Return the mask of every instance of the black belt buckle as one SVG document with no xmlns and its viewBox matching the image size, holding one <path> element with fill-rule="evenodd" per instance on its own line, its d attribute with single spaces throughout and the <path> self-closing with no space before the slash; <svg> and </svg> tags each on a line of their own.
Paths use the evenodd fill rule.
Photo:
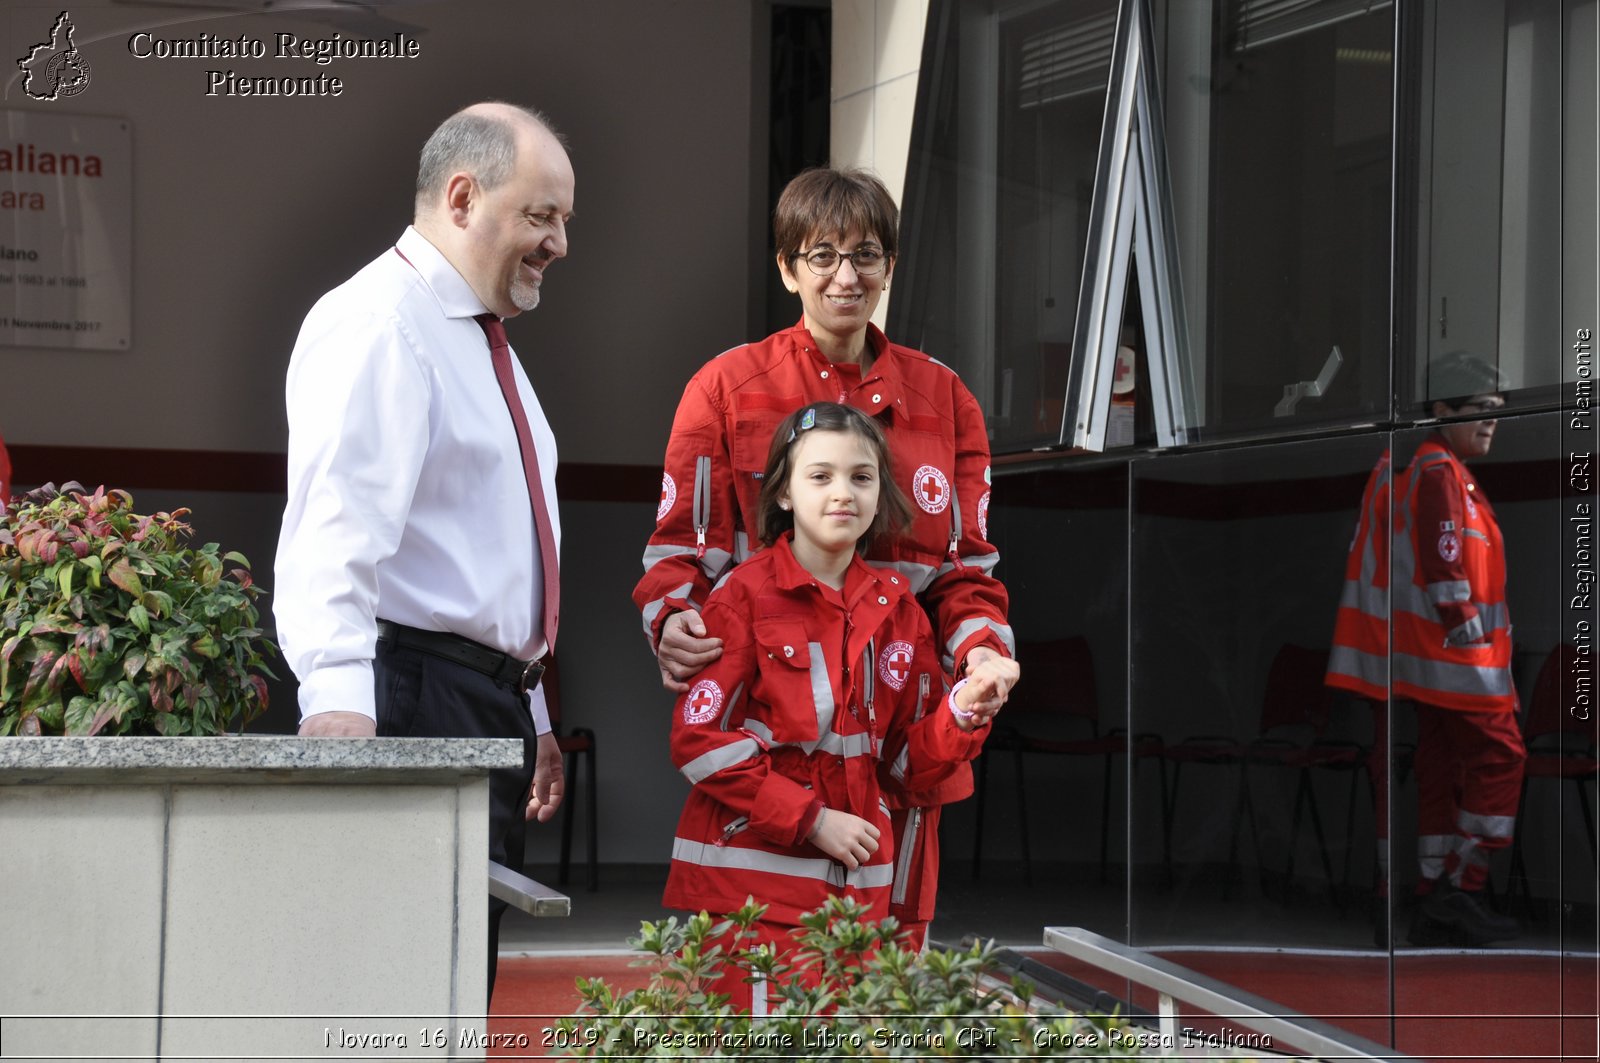
<svg viewBox="0 0 1600 1063">
<path fill-rule="evenodd" d="M 524 693 L 534 690 L 538 685 L 546 668 L 541 660 L 528 661 L 518 683 L 519 691 Z"/>
</svg>

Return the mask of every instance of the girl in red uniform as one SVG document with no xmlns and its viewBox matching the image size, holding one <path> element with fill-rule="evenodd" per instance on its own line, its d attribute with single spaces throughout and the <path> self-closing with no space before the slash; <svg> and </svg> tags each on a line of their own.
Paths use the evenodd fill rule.
<svg viewBox="0 0 1600 1063">
<path fill-rule="evenodd" d="M 664 903 L 675 908 L 731 913 L 750 896 L 769 906 L 757 934 L 781 954 L 794 946 L 790 933 L 802 915 L 835 894 L 849 895 L 869 908 L 869 919 L 887 916 L 895 860 L 882 784 L 911 791 L 937 784 L 978 753 L 993 713 L 1018 674 L 1016 663 L 999 656 L 972 669 L 965 680 L 947 689 L 930 625 L 903 575 L 864 564 L 858 554 L 874 536 L 893 534 L 909 520 L 910 505 L 891 478 L 887 445 L 878 426 L 859 410 L 832 403 L 813 403 L 785 418 L 772 441 L 760 495 L 759 536 L 769 547 L 735 569 L 711 596 L 702 617 L 708 629 L 723 641 L 723 655 L 703 670 L 677 704 L 671 739 L 673 761 L 693 785 L 678 825 Z M 752 991 L 742 971 L 730 968 L 711 989 L 731 995 L 734 1007 L 764 1013 L 766 993 Z"/>
</svg>

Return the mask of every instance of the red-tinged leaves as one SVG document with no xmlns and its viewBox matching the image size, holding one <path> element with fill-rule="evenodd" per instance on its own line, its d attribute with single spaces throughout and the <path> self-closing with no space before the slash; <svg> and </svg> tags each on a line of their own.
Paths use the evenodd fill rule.
<svg viewBox="0 0 1600 1063">
<path fill-rule="evenodd" d="M 68 668 L 79 688 L 86 691 L 91 688 L 87 676 L 87 664 L 83 651 L 75 651 L 67 655 Z"/>
<path fill-rule="evenodd" d="M 128 493 L 70 485 L 33 491 L 0 517 L 0 640 L 0 734 L 119 733 L 210 734 L 246 724 L 264 709 L 266 660 L 273 648 L 261 635 L 255 601 L 261 594 L 242 555 L 222 554 L 216 543 L 190 548 L 186 508 L 142 517 L 133 511 Z"/>
<path fill-rule="evenodd" d="M 143 586 L 138 574 L 125 557 L 115 562 L 107 574 L 113 585 L 136 598 L 140 597 L 144 592 Z"/>
<path fill-rule="evenodd" d="M 132 649 L 124 656 L 122 662 L 124 673 L 128 679 L 135 679 L 140 671 L 144 668 L 149 655 L 141 649 Z"/>
</svg>

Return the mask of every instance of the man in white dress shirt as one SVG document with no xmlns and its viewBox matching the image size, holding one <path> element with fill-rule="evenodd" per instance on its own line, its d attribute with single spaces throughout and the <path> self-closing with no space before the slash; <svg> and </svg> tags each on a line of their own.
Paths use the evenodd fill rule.
<svg viewBox="0 0 1600 1063">
<path fill-rule="evenodd" d="M 549 519 L 546 542 L 558 544 L 555 441 L 527 377 L 513 356 L 504 387 L 517 389 L 539 475 L 527 475 L 509 398 L 491 366 L 490 335 L 498 321 L 536 307 L 545 270 L 565 253 L 574 196 L 574 172 L 558 137 L 538 113 L 501 103 L 481 103 L 449 117 L 430 137 L 421 154 L 414 221 L 391 248 L 316 303 L 305 320 L 288 366 L 286 396 L 289 425 L 288 497 L 277 559 L 274 608 L 282 650 L 300 682 L 301 735 L 523 737 L 533 764 L 528 768 L 491 775 L 491 858 L 520 870 L 524 819 L 550 820 L 562 797 L 563 769 L 537 679 L 546 651 L 546 571 L 537 520 Z M 493 989 L 501 901 L 490 909 L 489 985 Z M 545 515 L 529 505 L 542 486 Z"/>
</svg>

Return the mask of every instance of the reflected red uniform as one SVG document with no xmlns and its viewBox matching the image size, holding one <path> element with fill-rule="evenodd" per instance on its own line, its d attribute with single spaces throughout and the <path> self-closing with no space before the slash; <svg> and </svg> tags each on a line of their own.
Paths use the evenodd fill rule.
<svg viewBox="0 0 1600 1063">
<path fill-rule="evenodd" d="M 1402 519 L 1408 523 L 1397 540 L 1394 561 L 1392 681 L 1396 696 L 1416 700 L 1418 716 L 1418 850 L 1424 884 L 1443 877 L 1463 890 L 1476 891 L 1486 886 L 1489 855 L 1511 843 L 1526 756 L 1517 721 L 1518 699 L 1511 672 L 1512 636 L 1506 601 L 1505 546 L 1493 509 L 1467 468 L 1436 435 L 1422 444 L 1407 473 Z"/>
</svg>

